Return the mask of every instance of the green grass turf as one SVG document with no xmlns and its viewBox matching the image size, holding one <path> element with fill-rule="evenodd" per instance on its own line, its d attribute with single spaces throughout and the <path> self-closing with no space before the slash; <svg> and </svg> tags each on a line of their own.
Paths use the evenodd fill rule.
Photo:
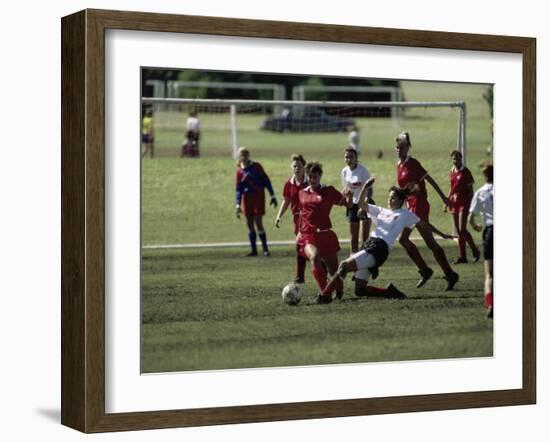
<svg viewBox="0 0 550 442">
<path fill-rule="evenodd" d="M 483 263 L 456 266 L 462 277 L 453 292 L 444 292 L 445 283 L 429 251 L 421 249 L 423 254 L 436 271 L 433 278 L 421 289 L 415 289 L 418 273 L 399 245 L 394 249 L 373 285 L 384 286 L 391 281 L 410 296 L 405 300 L 392 300 L 357 298 L 353 294 L 353 283 L 348 275 L 344 301 L 326 305 L 307 305 L 317 291 L 308 265 L 302 302 L 296 308 L 284 305 L 280 293 L 282 288 L 294 275 L 294 254 L 292 246 L 273 247 L 273 257 L 243 258 L 243 250 L 237 248 L 158 250 L 144 252 L 142 260 L 142 371 L 146 373 L 176 371 L 285 366 L 492 356 L 492 322 L 485 318 L 483 304 Z M 453 256 L 452 243 L 448 243 L 447 254 Z"/>
<path fill-rule="evenodd" d="M 217 249 L 142 250 L 142 370 L 147 372 L 300 365 L 334 363 L 487 356 L 492 354 L 492 323 L 483 318 L 483 265 L 456 266 L 462 277 L 455 293 L 443 293 L 444 281 L 435 279 L 420 291 L 414 288 L 417 277 L 416 269 L 399 246 L 395 248 L 374 284 L 382 286 L 392 280 L 411 297 L 403 302 L 359 299 L 352 297 L 348 277 L 346 302 L 324 306 L 306 306 L 304 301 L 296 309 L 282 305 L 280 290 L 294 275 L 294 253 L 292 247 L 273 247 L 273 257 L 255 259 L 249 268 L 242 256 L 247 248 Z M 185 115 L 161 112 L 155 115 L 156 158 L 142 161 L 142 245 L 247 241 L 246 224 L 234 217 L 234 186 L 235 164 L 231 157 L 229 115 L 200 114 L 203 130 L 200 159 L 179 159 Z M 413 109 L 406 112 L 398 128 L 387 118 L 356 119 L 360 126 L 363 151 L 360 160 L 377 177 L 374 198 L 381 205 L 386 205 L 387 188 L 395 182 L 396 159 L 393 149 L 395 135 L 403 129 L 411 133 L 413 153 L 447 193 L 449 187 L 450 151 L 455 148 L 457 129 L 457 112 L 441 109 Z M 263 118 L 259 115 L 239 116 L 239 144 L 250 148 L 254 160 L 261 162 L 271 179 L 279 202 L 283 184 L 290 172 L 289 157 L 292 152 L 301 153 L 309 160 L 319 160 L 324 166 L 323 182 L 339 187 L 347 134 L 276 134 L 257 130 Z M 486 148 L 491 142 L 489 110 L 482 97 L 485 86 L 402 82 L 406 100 L 464 100 L 467 104 L 467 158 L 478 188 L 483 182 L 476 164 L 486 158 Z M 268 207 L 264 223 L 269 240 L 292 240 L 292 221 L 287 213 L 280 230 L 273 227 L 276 209 Z M 441 202 L 428 184 L 432 223 L 444 231 L 453 231 L 450 215 L 443 213 Z M 349 237 L 343 209 L 335 208 L 331 216 L 334 228 L 340 238 Z M 316 292 L 308 265 L 305 302 Z M 428 250 L 422 252 L 438 275 L 438 268 Z M 457 255 L 452 243 L 447 242 L 447 256 L 451 259 Z M 477 243 L 481 243 L 480 235 L 472 232 Z"/>
</svg>

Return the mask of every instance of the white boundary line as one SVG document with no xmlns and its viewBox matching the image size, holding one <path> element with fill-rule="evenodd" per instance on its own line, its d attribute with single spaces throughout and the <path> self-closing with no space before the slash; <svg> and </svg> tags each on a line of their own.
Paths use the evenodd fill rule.
<svg viewBox="0 0 550 442">
<path fill-rule="evenodd" d="M 227 242 L 221 243 L 198 243 L 154 245 L 145 245 L 141 247 L 145 250 L 166 249 L 171 249 L 204 248 L 212 248 L 239 247 L 248 246 L 250 242 Z M 279 246 L 296 244 L 294 240 L 285 240 L 283 241 L 269 241 L 268 246 Z M 341 243 L 349 243 L 351 239 L 343 239 L 338 241 Z M 413 237 L 409 237 L 416 242 L 422 238 L 418 236 Z M 444 239 L 436 236 L 437 241 Z"/>
</svg>

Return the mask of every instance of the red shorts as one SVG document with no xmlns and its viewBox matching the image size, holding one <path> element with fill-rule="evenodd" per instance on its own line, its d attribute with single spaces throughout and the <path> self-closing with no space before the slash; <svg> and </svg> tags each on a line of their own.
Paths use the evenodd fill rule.
<svg viewBox="0 0 550 442">
<path fill-rule="evenodd" d="M 461 198 L 453 198 L 452 195 L 450 199 L 449 212 L 455 214 L 462 213 L 466 212 L 467 214 L 469 211 L 471 200 L 469 200 Z"/>
<path fill-rule="evenodd" d="M 243 194 L 241 207 L 243 212 L 245 216 L 263 216 L 265 213 L 265 195 L 263 191 L 259 192 L 255 192 L 247 193 Z"/>
<path fill-rule="evenodd" d="M 429 218 L 430 206 L 427 200 L 421 199 L 423 200 L 413 199 L 407 199 L 407 206 L 410 211 L 414 213 L 422 220 L 429 223 Z"/>
<path fill-rule="evenodd" d="M 298 242 L 300 256 L 307 258 L 305 251 L 306 244 L 311 244 L 317 248 L 322 259 L 323 258 L 333 256 L 337 254 L 340 249 L 338 238 L 336 234 L 331 230 L 313 233 L 302 233 Z"/>
</svg>

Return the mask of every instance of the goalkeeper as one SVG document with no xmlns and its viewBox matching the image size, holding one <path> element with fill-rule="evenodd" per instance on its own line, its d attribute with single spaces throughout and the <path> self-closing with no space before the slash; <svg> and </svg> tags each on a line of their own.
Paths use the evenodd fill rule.
<svg viewBox="0 0 550 442">
<path fill-rule="evenodd" d="M 247 220 L 248 234 L 251 250 L 246 256 L 258 256 L 256 241 L 259 235 L 262 246 L 264 256 L 270 256 L 268 246 L 266 233 L 264 229 L 262 219 L 265 214 L 265 189 L 267 189 L 271 197 L 270 203 L 273 207 L 277 207 L 277 201 L 272 186 L 271 182 L 260 163 L 250 160 L 250 152 L 245 148 L 241 147 L 238 151 L 237 169 L 236 176 L 236 215 L 240 220 L 240 216 L 243 212 Z"/>
</svg>

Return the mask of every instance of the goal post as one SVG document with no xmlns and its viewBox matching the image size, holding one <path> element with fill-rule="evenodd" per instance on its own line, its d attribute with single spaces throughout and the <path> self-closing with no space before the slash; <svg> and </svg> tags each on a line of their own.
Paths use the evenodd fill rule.
<svg viewBox="0 0 550 442">
<path fill-rule="evenodd" d="M 263 118 L 271 115 L 273 121 L 269 128 L 267 117 L 259 128 L 269 131 L 285 133 L 290 132 L 304 133 L 309 132 L 343 132 L 351 130 L 353 116 L 362 116 L 362 109 L 422 109 L 426 110 L 446 108 L 458 111 L 458 123 L 454 129 L 447 129 L 455 132 L 456 142 L 456 148 L 462 153 L 464 164 L 466 164 L 467 145 L 466 134 L 466 103 L 462 101 L 318 101 L 296 100 L 238 100 L 142 97 L 142 105 L 159 106 L 169 104 L 170 108 L 177 109 L 176 115 L 164 116 L 160 124 L 172 127 L 179 124 L 182 134 L 186 119 L 181 115 L 192 109 L 199 109 L 206 114 L 228 114 L 227 122 L 229 138 L 225 143 L 230 144 L 233 157 L 235 157 L 240 141 L 240 120 L 244 119 L 244 115 L 259 115 Z M 364 118 L 360 121 L 373 121 L 368 118 Z M 291 117 L 295 117 L 291 124 Z M 255 124 L 261 120 L 254 120 Z M 438 117 L 436 113 L 432 118 Z M 256 125 L 253 129 L 259 129 Z M 346 121 L 351 122 L 346 125 Z"/>
</svg>

